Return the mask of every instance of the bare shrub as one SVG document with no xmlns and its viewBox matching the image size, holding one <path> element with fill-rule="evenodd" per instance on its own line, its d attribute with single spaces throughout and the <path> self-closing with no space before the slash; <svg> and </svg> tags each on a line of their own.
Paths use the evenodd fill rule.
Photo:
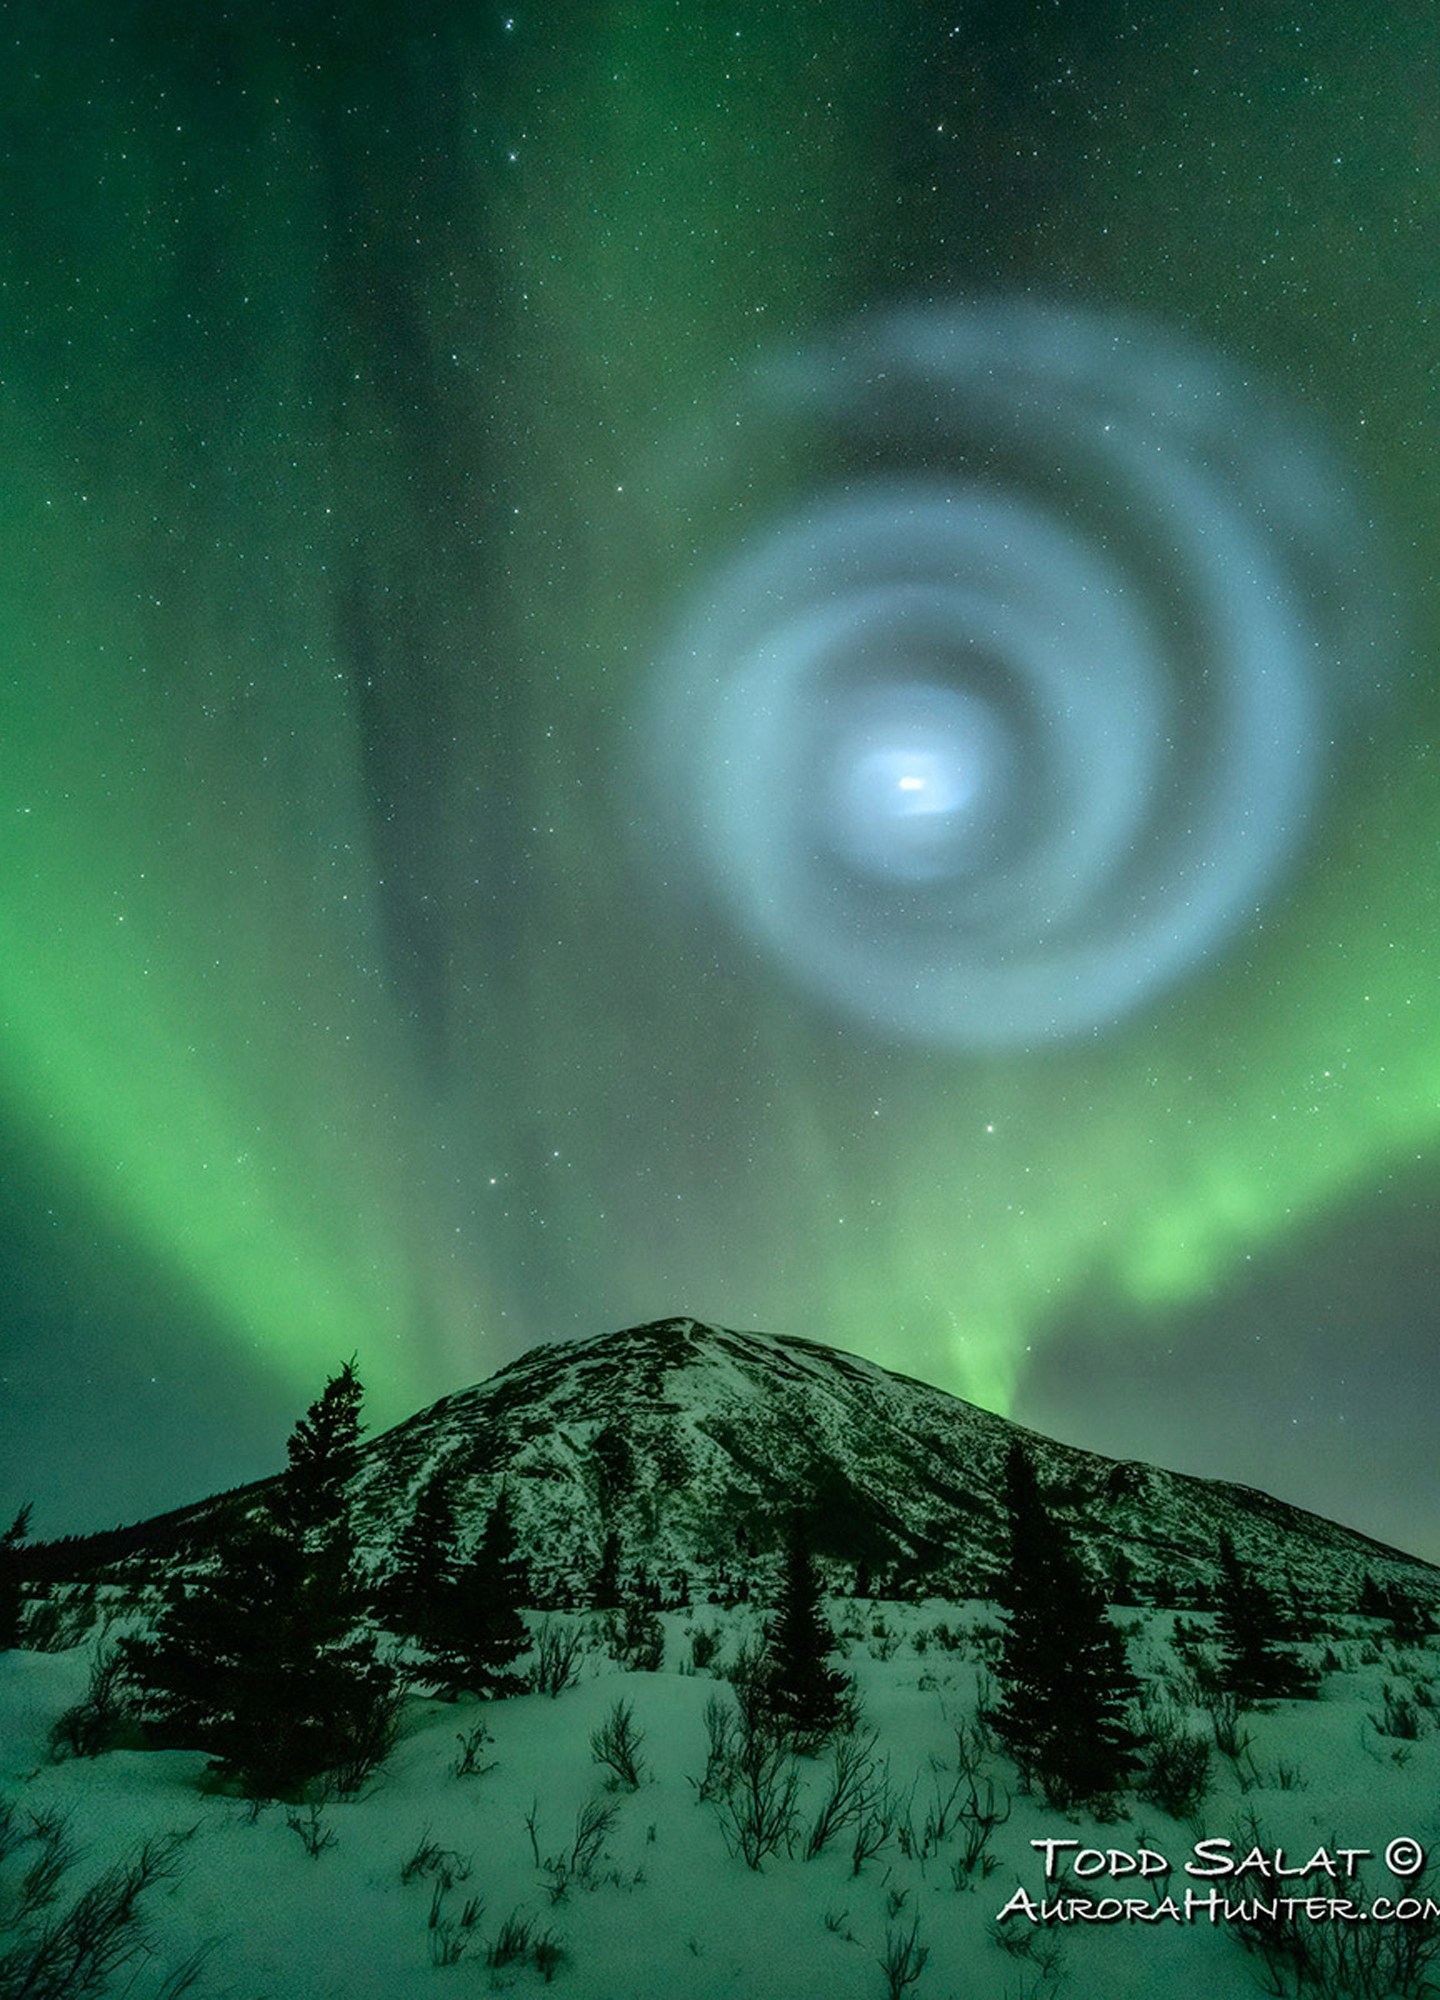
<svg viewBox="0 0 1440 2000">
<path fill-rule="evenodd" d="M 137 1720 L 125 1694 L 124 1665 L 117 1648 L 104 1643 L 97 1647 L 91 1664 L 87 1691 L 82 1700 L 63 1711 L 50 1730 L 50 1744 L 53 1757 L 94 1757 L 121 1746 L 135 1746 L 141 1739 Z"/>
<path fill-rule="evenodd" d="M 988 1665 L 982 1665 L 978 1677 L 973 1729 L 977 1742 L 986 1749 L 994 1749 L 1000 1741 L 996 1726 L 1000 1711 L 1000 1697 L 996 1690 L 994 1677 Z"/>
<path fill-rule="evenodd" d="M 756 1639 L 748 1638 L 739 1645 L 733 1657 L 723 1664 L 720 1671 L 732 1686 L 740 1713 L 748 1725 L 762 1726 L 765 1704 L 765 1677 L 762 1650 Z"/>
<path fill-rule="evenodd" d="M 20 1644 L 27 1650 L 49 1652 L 64 1651 L 82 1643 L 89 1635 L 97 1620 L 97 1587 L 93 1584 L 55 1585 L 46 1595 L 33 1599 L 26 1610 Z"/>
<path fill-rule="evenodd" d="M 486 1951 L 486 1964 L 493 1969 L 522 1961 L 528 1958 L 538 1919 L 515 1910 L 505 1918 Z"/>
<path fill-rule="evenodd" d="M 111 1866 L 55 1914 L 37 1923 L 38 1909 L 11 1921 L 18 1941 L 0 1956 L 0 2000 L 85 2000 L 102 1992 L 116 1974 L 147 1954 L 146 1922 L 141 1900 L 149 1889 L 179 1874 L 181 1853 L 193 1829 L 146 1841 L 131 1859 Z"/>
<path fill-rule="evenodd" d="M 1312 1924 L 1287 1916 L 1258 1911 L 1237 1920 L 1232 1929 L 1242 1945 L 1259 1963 L 1252 1969 L 1257 1985 L 1276 2000 L 1379 2000 L 1427 2000 L 1437 1990 L 1430 1976 L 1440 1939 L 1418 1923 Z"/>
<path fill-rule="evenodd" d="M 880 1662 L 889 1661 L 894 1655 L 899 1644 L 899 1635 L 882 1616 L 874 1619 L 871 1624 L 869 1649 L 873 1658 Z"/>
<path fill-rule="evenodd" d="M 830 1753 L 830 1785 L 806 1839 L 806 1860 L 814 1860 L 845 1828 L 859 1828 L 883 1782 L 876 1765 L 876 1731 L 864 1736 L 835 1736 Z"/>
<path fill-rule="evenodd" d="M 1034 1969 L 1035 1979 L 1025 1996 L 1025 2000 L 1035 2000 L 1045 1986 L 1057 1988 L 1063 1977 L 1063 1944 L 1060 1936 L 1039 1930 L 1029 1925 L 1017 1927 L 1008 1925 L 991 1931 L 993 1941 L 1011 1960 L 1022 1961 Z"/>
<path fill-rule="evenodd" d="M 448 1884 L 439 1879 L 434 1882 L 427 1924 L 428 1945 L 431 1964 L 440 1967 L 455 1965 L 463 1957 L 470 1944 L 484 1910 L 484 1900 L 478 1896 L 469 1896 L 457 1914 L 450 1914 L 448 1908 Z"/>
<path fill-rule="evenodd" d="M 452 1765 L 453 1774 L 457 1777 L 481 1776 L 496 1767 L 496 1760 L 482 1761 L 483 1750 L 494 1742 L 493 1736 L 482 1721 L 468 1732 L 457 1732 L 457 1743 L 461 1746 Z"/>
<path fill-rule="evenodd" d="M 1209 1788 L 1211 1744 L 1187 1731 L 1176 1708 L 1168 1702 L 1146 1705 L 1145 1720 L 1149 1751 L 1136 1788 L 1138 1796 L 1179 1820 L 1188 1820 L 1197 1812 Z M 1231 1717 L 1228 1703 L 1221 1726 L 1238 1729 L 1238 1711 Z"/>
<path fill-rule="evenodd" d="M 1207 1704 L 1216 1746 L 1225 1757 L 1238 1766 L 1251 1749 L 1254 1737 L 1240 1725 L 1244 1709 L 1236 1694 L 1226 1692 L 1216 1692 L 1211 1694 Z"/>
<path fill-rule="evenodd" d="M 918 1830 L 909 1810 L 897 1823 L 896 1836 L 903 1854 L 924 1863 L 937 1851 L 951 1830 L 959 1810 L 965 1778 L 960 1772 L 947 1782 L 940 1765 L 932 1760 L 931 1768 L 932 1780 L 930 1798 Z"/>
<path fill-rule="evenodd" d="M 544 1983 L 551 1983 L 555 1975 L 567 1958 L 567 1954 L 557 1938 L 547 1931 L 533 1941 L 530 1950 L 531 1963 L 541 1975 Z"/>
<path fill-rule="evenodd" d="M 902 1808 L 902 1801 L 890 1784 L 887 1765 L 885 1771 L 867 1797 L 855 1821 L 851 1852 L 852 1874 L 858 1877 L 865 1862 L 881 1851 L 894 1834 Z"/>
<path fill-rule="evenodd" d="M 60 1884 L 75 1860 L 75 1852 L 69 1841 L 69 1818 L 54 1807 L 28 1815 L 30 1826 L 15 1844 L 30 1840 L 37 1842 L 38 1850 L 25 1869 L 13 1897 L 12 1921 L 21 1926 L 52 1904 L 58 1896 Z"/>
<path fill-rule="evenodd" d="M 537 1919 L 516 1909 L 506 1918 L 486 1951 L 486 1964 L 493 1969 L 529 1962 L 540 1972 L 545 1983 L 550 1983 L 566 1956 L 560 1943 L 549 1930 L 539 1930 Z"/>
<path fill-rule="evenodd" d="M 851 1735 L 838 1737 L 832 1745 L 830 1783 L 805 1845 L 805 1858 L 814 1859 L 843 1830 L 856 1825 L 871 1799 L 877 1782 L 874 1752 L 877 1737 L 872 1731 L 868 1736 Z"/>
<path fill-rule="evenodd" d="M 471 1859 L 455 1851 L 442 1848 L 430 1837 L 428 1827 L 413 1852 L 401 1865 L 399 1878 L 403 1886 L 428 1877 L 433 1879 L 446 1891 L 469 1879 L 473 1865 Z"/>
<path fill-rule="evenodd" d="M 664 1664 L 665 1636 L 663 1623 L 653 1606 L 638 1596 L 626 1600 L 618 1613 L 612 1615 L 608 1623 L 609 1646 L 616 1663 L 625 1671 L 658 1672 Z"/>
<path fill-rule="evenodd" d="M 700 1800 L 714 1799 L 723 1789 L 730 1766 L 737 1730 L 738 1717 L 736 1709 L 717 1695 L 711 1695 L 705 1704 L 704 1717 L 707 1733 L 707 1760 L 704 1774 L 699 1780 L 691 1779 Z"/>
<path fill-rule="evenodd" d="M 993 1620 L 985 1620 L 975 1625 L 970 1635 L 970 1641 L 978 1657 L 992 1663 L 1000 1658 L 1005 1638 L 1004 1628 Z"/>
<path fill-rule="evenodd" d="M 739 1854 L 751 1870 L 758 1870 L 767 1855 L 792 1849 L 799 1789 L 799 1772 L 796 1758 L 778 1733 L 742 1716 L 720 1789 L 713 1795 L 723 1835 L 732 1853 Z"/>
<path fill-rule="evenodd" d="M 399 1734 L 399 1717 L 404 1697 L 400 1686 L 386 1678 L 376 1678 L 364 1689 L 364 1698 L 352 1704 L 345 1734 L 345 1749 L 341 1761 L 326 1775 L 326 1791 L 344 1799 L 358 1795 L 389 1754 Z"/>
<path fill-rule="evenodd" d="M 720 1633 L 717 1627 L 703 1626 L 695 1628 L 690 1634 L 692 1665 L 697 1672 L 707 1670 L 714 1662 L 718 1653 L 720 1642 Z"/>
<path fill-rule="evenodd" d="M 957 1824 L 960 1837 L 960 1850 L 951 1863 L 952 1879 L 957 1889 L 969 1887 L 977 1873 L 982 1879 L 989 1876 L 999 1864 L 989 1848 L 996 1828 L 1008 1822 L 1012 1809 L 1011 1794 L 1004 1790 L 1003 1806 L 997 1798 L 993 1781 L 986 1779 L 983 1795 L 974 1776 L 966 1776 L 966 1794 L 957 1809 Z"/>
<path fill-rule="evenodd" d="M 618 1802 L 593 1797 L 582 1806 L 576 1816 L 574 1836 L 569 1848 L 542 1858 L 538 1829 L 538 1800 L 534 1801 L 525 1819 L 536 1868 L 544 1875 L 552 1903 L 563 1901 L 573 1883 L 593 1884 L 604 1846 L 620 1811 Z"/>
<path fill-rule="evenodd" d="M 286 1826 L 298 1835 L 307 1854 L 313 1859 L 337 1843 L 338 1836 L 335 1830 L 324 1823 L 322 1804 L 313 1801 L 303 1814 L 297 1808 L 287 1811 Z"/>
<path fill-rule="evenodd" d="M 580 1660 L 584 1651 L 583 1635 L 577 1626 L 546 1618 L 542 1622 L 535 1635 L 535 1660 L 531 1672 L 531 1684 L 534 1689 L 554 1698 L 578 1681 Z"/>
<path fill-rule="evenodd" d="M 1261 1782 L 1287 1792 L 1303 1791 L 1309 1789 L 1309 1782 L 1303 1775 L 1299 1766 L 1281 1759 L 1261 1775 Z"/>
<path fill-rule="evenodd" d="M 907 1930 L 894 1927 L 887 1930 L 884 1952 L 878 1962 L 885 1977 L 888 2000 L 896 2000 L 917 1983 L 929 1958 L 929 1947 L 919 1943 L 919 1918 L 912 1918 Z"/>
<path fill-rule="evenodd" d="M 622 1700 L 616 1702 L 604 1721 L 591 1732 L 589 1740 L 594 1759 L 612 1771 L 611 1783 L 621 1785 L 633 1791 L 638 1788 L 645 1774 L 645 1765 L 639 1749 L 645 1737 L 634 1725 L 632 1703 Z"/>
<path fill-rule="evenodd" d="M 1382 1708 L 1378 1713 L 1371 1711 L 1368 1717 L 1371 1726 L 1378 1735 L 1406 1742 L 1418 1740 L 1424 1730 L 1420 1706 L 1403 1685 L 1386 1681 L 1382 1688 Z"/>
</svg>

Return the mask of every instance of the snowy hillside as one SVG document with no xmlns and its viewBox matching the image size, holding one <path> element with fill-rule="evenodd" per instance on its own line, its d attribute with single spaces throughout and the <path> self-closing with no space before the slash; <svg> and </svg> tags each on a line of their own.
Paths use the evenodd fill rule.
<svg viewBox="0 0 1440 2000">
<path fill-rule="evenodd" d="M 749 1610 L 668 1615 L 664 1670 L 620 1673 L 595 1634 L 574 1686 L 490 1703 L 409 1698 L 397 1747 L 360 1797 L 258 1806 L 213 1792 L 202 1752 L 125 1750 L 53 1762 L 48 1732 L 85 1686 L 89 1651 L 0 1654 L 0 1821 L 10 1800 L 0 1906 L 55 1852 L 64 1862 L 37 1917 L 0 1940 L 0 1992 L 9 2000 L 75 2000 L 89 1992 L 146 2000 L 440 2000 L 501 1992 L 589 2000 L 1064 2000 L 1257 2000 L 1263 1994 L 1424 2000 L 1440 1934 L 1435 1920 L 1299 1922 L 1310 1960 L 1298 1965 L 1282 1927 L 1211 1913 L 1204 1899 L 1297 1894 L 1398 1902 L 1426 1885 L 1385 1865 L 1392 1841 L 1440 1839 L 1440 1737 L 1435 1728 L 1440 1661 L 1433 1644 L 1396 1651 L 1372 1623 L 1335 1621 L 1321 1698 L 1235 1718 L 1204 1707 L 1172 1638 L 1174 1613 L 1148 1613 L 1129 1650 L 1151 1689 L 1150 1728 L 1178 1728 L 1208 1747 L 1208 1769 L 1194 1801 L 1129 1797 L 1116 1817 L 1056 1812 L 1020 1786 L 1014 1767 L 976 1728 L 995 1650 L 989 1606 L 839 1602 L 829 1607 L 864 1704 L 865 1807 L 812 1853 L 815 1830 L 835 1784 L 838 1746 L 793 1764 L 798 1783 L 775 1848 L 748 1867 L 717 1796 L 706 1797 L 709 1704 L 732 1699 L 718 1672 L 758 1622 Z M 59 1941 L 82 1894 L 134 1860 L 143 1840 L 185 1836 L 141 1898 L 129 1956 L 99 1985 L 29 1983 L 42 1922 Z M 1368 1848 L 1353 1878 L 1277 1879 L 1254 1865 L 1240 1878 L 1186 1875 L 1202 1838 L 1235 1865 L 1255 1847 L 1303 1869 L 1321 1849 Z M 1166 1877 L 1044 1875 L 1044 1839 L 1166 1859 Z M 625 1701 L 641 1740 L 634 1789 L 595 1757 L 590 1739 Z M 1173 1900 L 1179 1916 L 1040 1917 L 1013 1901 L 1020 1890 L 1038 1910 L 1068 1898 Z M 695 1633 L 719 1635 L 711 1665 L 695 1668 Z M 1380 1968 L 1338 1964 L 1335 1953 L 1364 1947 Z"/>
</svg>

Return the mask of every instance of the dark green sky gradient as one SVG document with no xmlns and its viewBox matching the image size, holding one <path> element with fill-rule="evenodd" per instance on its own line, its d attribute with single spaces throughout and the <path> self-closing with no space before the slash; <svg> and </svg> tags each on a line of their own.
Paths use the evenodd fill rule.
<svg viewBox="0 0 1440 2000">
<path fill-rule="evenodd" d="M 1436 233 L 1440 218 L 1435 26 L 1354 10 L 941 9 L 589 7 L 368 12 L 364 31 L 277 6 L 210 18 L 135 8 L 97 35 L 91 14 L 34 0 L 0 72 L 0 1099 L 9 1157 L 0 1498 L 35 1493 L 41 1529 L 172 1502 L 255 1471 L 262 1429 L 355 1349 L 378 1422 L 487 1372 L 525 1345 L 676 1311 L 836 1341 L 1077 1438 L 1179 1460 L 1175 1383 L 1195 1410 L 1186 1463 L 1244 1477 L 1436 1554 L 1438 1478 L 1415 1469 L 1437 1402 L 1437 1367 L 1420 1303 L 1440 1093 L 1435 864 Z M 1082 1043 L 1001 1059 L 918 1052 L 829 1017 L 725 930 L 655 888 L 633 742 L 652 667 L 688 590 L 814 477 L 802 443 L 755 423 L 750 372 L 869 307 L 1001 288 L 1143 311 L 1210 341 L 1312 414 L 1373 492 L 1407 619 L 1392 694 L 1349 730 L 1302 862 L 1256 924 L 1188 983 Z M 1376 1284 L 1345 1336 L 1410 1381 L 1400 1400 L 1333 1366 L 1305 1281 L 1318 1239 L 1362 1243 Z M 1349 1447 L 1374 1407 L 1394 1426 L 1396 1479 L 1376 1481 Z M 1233 1464 L 1235 1358 L 1257 1337 L 1267 1351 Z M 167 1444 L 181 1434 L 210 1440 L 212 1475 Z"/>
</svg>

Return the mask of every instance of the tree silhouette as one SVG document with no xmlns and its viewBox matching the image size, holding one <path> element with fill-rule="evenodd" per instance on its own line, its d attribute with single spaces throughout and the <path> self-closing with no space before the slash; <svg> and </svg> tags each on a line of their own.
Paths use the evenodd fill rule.
<svg viewBox="0 0 1440 2000">
<path fill-rule="evenodd" d="M 522 1683 L 512 1667 L 531 1642 L 522 1610 L 528 1591 L 528 1568 L 519 1555 L 510 1492 L 502 1487 L 476 1548 L 468 1560 L 452 1559 L 427 1619 L 429 1630 L 422 1640 L 428 1677 L 443 1691 L 454 1695 L 465 1690 L 493 1696 L 517 1691 Z"/>
<path fill-rule="evenodd" d="M 19 1552 L 27 1535 L 32 1508 L 31 1503 L 26 1503 L 19 1511 L 10 1526 L 0 1537 L 0 1651 L 13 1650 L 19 1643 L 24 1607 Z"/>
<path fill-rule="evenodd" d="M 393 1565 L 377 1595 L 379 1613 L 390 1630 L 427 1646 L 438 1638 L 437 1609 L 454 1589 L 456 1573 L 454 1550 L 457 1533 L 454 1502 L 455 1472 L 444 1464 L 434 1472 L 421 1489 L 413 1511 L 398 1540 Z"/>
<path fill-rule="evenodd" d="M 1433 1633 L 1434 1627 L 1432 1616 L 1417 1597 L 1392 1580 L 1381 1586 L 1368 1571 L 1363 1579 L 1358 1605 L 1360 1615 L 1389 1621 L 1393 1643 L 1403 1646 L 1420 1644 Z"/>
<path fill-rule="evenodd" d="M 765 1711 L 783 1733 L 803 1747 L 816 1745 L 845 1721 L 851 1706 L 849 1678 L 828 1663 L 836 1642 L 821 1605 L 821 1583 L 803 1518 L 799 1513 L 792 1517 L 787 1534 L 780 1592 L 775 1614 L 767 1627 L 757 1690 Z"/>
<path fill-rule="evenodd" d="M 1220 1571 L 1216 1594 L 1215 1626 L 1220 1643 L 1219 1677 L 1223 1687 L 1246 1703 L 1283 1698 L 1301 1698 L 1314 1694 L 1319 1678 L 1285 1642 L 1291 1634 L 1274 1595 L 1241 1563 L 1229 1531 L 1222 1531 L 1217 1544 Z"/>
<path fill-rule="evenodd" d="M 359 1436 L 360 1385 L 348 1362 L 298 1423 L 289 1443 L 289 1468 L 252 1516 L 239 1518 L 223 1537 L 210 1570 L 174 1595 L 153 1637 L 121 1640 L 122 1654 L 143 1715 L 161 1742 L 197 1745 L 211 1752 L 213 1767 L 253 1797 L 293 1796 L 323 1772 L 360 1773 L 383 1755 L 393 1714 L 393 1675 L 361 1628 L 365 1603 L 343 1489 Z"/>
<path fill-rule="evenodd" d="M 620 1544 L 618 1532 L 612 1527 L 605 1535 L 595 1576 L 591 1600 L 594 1609 L 607 1610 L 618 1608 L 621 1602 L 620 1574 Z"/>
<path fill-rule="evenodd" d="M 287 1442 L 288 1476 L 285 1489 L 293 1517 L 306 1519 L 307 1525 L 331 1519 L 338 1510 L 337 1490 L 352 1470 L 362 1428 L 360 1417 L 363 1395 L 353 1356 L 326 1384 L 325 1389 L 296 1424 Z"/>
<path fill-rule="evenodd" d="M 996 1594 L 1008 1618 L 998 1673 L 1003 1692 L 994 1725 L 1024 1773 L 1038 1780 L 1049 1802 L 1061 1808 L 1112 1798 L 1135 1767 L 1135 1737 L 1125 1710 L 1138 1691 L 1120 1636 L 1107 1617 L 1104 1601 L 1064 1527 L 1049 1511 L 1030 1458 L 1018 1442 L 1011 1447 L 1005 1473 L 1009 1539 L 1008 1563 Z"/>
</svg>

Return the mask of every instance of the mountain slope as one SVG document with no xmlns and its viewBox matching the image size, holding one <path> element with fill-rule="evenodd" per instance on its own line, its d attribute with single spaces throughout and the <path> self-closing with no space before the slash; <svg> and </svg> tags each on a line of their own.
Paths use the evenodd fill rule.
<svg viewBox="0 0 1440 2000">
<path fill-rule="evenodd" d="M 712 1328 L 681 1317 L 577 1343 L 536 1348 L 480 1386 L 450 1396 L 368 1444 L 352 1485 L 361 1545 L 378 1564 L 426 1478 L 443 1463 L 457 1472 L 461 1518 L 480 1517 L 505 1479 L 544 1594 L 585 1598 L 608 1533 L 617 1535 L 623 1566 L 688 1573 L 693 1586 L 738 1580 L 776 1548 L 785 1518 L 797 1502 L 813 1503 L 820 1548 L 840 1585 L 862 1573 L 878 1593 L 982 1594 L 1001 1557 L 1003 1459 L 1017 1434 L 1027 1440 L 1045 1482 L 1118 1595 L 1185 1594 L 1213 1578 L 1216 1540 L 1228 1528 L 1245 1560 L 1318 1602 L 1350 1603 L 1366 1571 L 1434 1592 L 1440 1571 L 1253 1490 L 1119 1462 L 1044 1439 L 947 1393 L 808 1340 Z"/>
<path fill-rule="evenodd" d="M 731 1331 L 679 1317 L 574 1343 L 541 1345 L 477 1386 L 453 1394 L 364 1444 L 350 1485 L 361 1555 L 382 1572 L 423 1485 L 443 1465 L 455 1475 L 458 1519 L 474 1538 L 503 1482 L 508 1483 L 539 1602 L 588 1602 L 608 1536 L 615 1536 L 622 1575 L 642 1569 L 663 1584 L 683 1574 L 693 1594 L 729 1594 L 766 1579 L 787 1518 L 797 1504 L 809 1508 L 832 1585 L 890 1595 L 984 1596 L 1002 1558 L 1004 1461 L 1012 1439 L 1024 1439 L 1051 1495 L 1117 1600 L 1188 1601 L 1214 1581 L 1217 1538 L 1228 1530 L 1245 1562 L 1313 1604 L 1352 1608 L 1365 1574 L 1440 1602 L 1440 1570 L 1255 1490 L 1118 1461 L 1049 1440 L 941 1390 L 804 1338 Z M 120 1565 L 144 1572 L 203 1559 L 229 1515 L 254 1507 L 269 1481 L 64 1549 L 37 1549 L 33 1574 L 81 1575 Z"/>
</svg>

